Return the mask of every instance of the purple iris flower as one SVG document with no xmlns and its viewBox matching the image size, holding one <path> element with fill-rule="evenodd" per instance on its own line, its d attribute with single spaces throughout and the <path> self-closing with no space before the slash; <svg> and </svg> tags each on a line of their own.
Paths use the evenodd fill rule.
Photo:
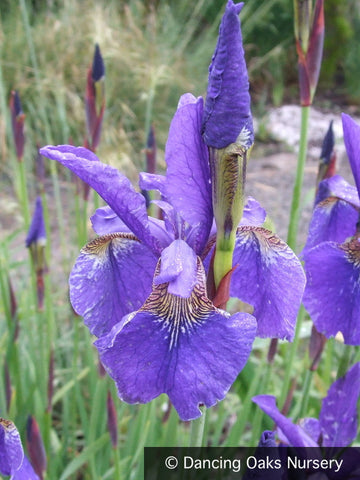
<svg viewBox="0 0 360 480">
<path fill-rule="evenodd" d="M 0 418 L 0 473 L 4 475 L 11 475 L 11 479 L 16 480 L 39 480 L 39 477 L 35 473 L 29 461 L 24 453 L 19 433 L 14 424 L 10 421 Z"/>
<path fill-rule="evenodd" d="M 244 3 L 233 4 L 233 0 L 229 0 L 220 25 L 218 41 L 209 69 L 209 75 L 203 122 L 203 133 L 205 142 L 208 146 L 219 149 L 224 148 L 233 143 L 238 143 L 247 148 L 253 144 L 254 138 L 253 125 L 250 107 L 249 80 L 245 61 L 239 15 Z"/>
<path fill-rule="evenodd" d="M 295 447 L 315 447 L 319 446 L 328 447 L 345 447 L 350 445 L 356 437 L 357 433 L 357 405 L 360 393 L 360 362 L 352 366 L 348 371 L 345 376 L 335 381 L 329 389 L 327 395 L 323 400 L 322 405 L 318 419 L 314 418 L 306 418 L 301 420 L 299 424 L 295 424 L 292 420 L 287 418 L 281 413 L 276 405 L 276 398 L 270 395 L 259 395 L 254 397 L 253 400 L 266 414 L 270 416 L 277 426 L 277 433 L 282 443 Z"/>
<path fill-rule="evenodd" d="M 167 165 L 166 176 L 142 173 L 139 187 L 144 190 L 158 190 L 162 197 L 154 202 L 162 211 L 163 221 L 148 216 L 143 195 L 135 190 L 126 177 L 110 166 L 103 164 L 90 150 L 68 146 L 48 146 L 41 149 L 42 154 L 65 165 L 98 192 L 109 206 L 97 210 L 92 219 L 94 229 L 100 236 L 84 247 L 70 276 L 70 296 L 73 307 L 84 319 L 91 332 L 100 338 L 95 342 L 103 364 L 116 383 L 120 397 L 129 403 L 148 402 L 162 393 L 167 393 L 182 419 L 187 420 L 200 416 L 199 403 L 210 407 L 223 398 L 247 360 L 256 332 L 262 336 L 292 337 L 297 311 L 304 286 L 304 275 L 299 261 L 286 244 L 260 226 L 265 218 L 265 211 L 252 199 L 244 210 L 245 226 L 239 225 L 233 265 L 239 264 L 232 276 L 231 295 L 253 304 L 258 325 L 252 315 L 244 313 L 229 314 L 215 307 L 207 295 L 206 275 L 214 246 L 214 235 L 210 173 L 207 148 L 201 136 L 201 124 L 203 116 L 203 100 L 186 93 L 181 99 L 171 124 L 165 153 Z"/>
<path fill-rule="evenodd" d="M 327 337 L 334 336 L 340 331 L 346 344 L 355 345 L 360 345 L 360 327 L 359 323 L 360 313 L 360 241 L 359 218 L 360 202 L 359 198 L 360 178 L 360 151 L 358 147 L 360 140 L 360 127 L 347 115 L 342 115 L 345 145 L 357 188 L 348 184 L 344 179 L 336 175 L 321 182 L 320 187 L 326 189 L 330 195 L 318 204 L 314 210 L 309 229 L 309 235 L 304 251 L 305 268 L 307 276 L 307 284 L 304 295 L 303 302 L 318 331 L 322 333 Z"/>
</svg>

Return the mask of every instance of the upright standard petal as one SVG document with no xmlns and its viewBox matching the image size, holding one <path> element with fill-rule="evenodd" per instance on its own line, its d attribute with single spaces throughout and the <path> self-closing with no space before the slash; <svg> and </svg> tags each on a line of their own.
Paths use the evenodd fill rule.
<svg viewBox="0 0 360 480">
<path fill-rule="evenodd" d="M 252 398 L 252 401 L 258 405 L 267 415 L 271 417 L 288 441 L 289 445 L 296 447 L 318 447 L 317 443 L 298 425 L 294 424 L 291 420 L 287 418 L 281 413 L 276 405 L 276 397 L 269 395 L 259 395 Z"/>
<path fill-rule="evenodd" d="M 296 319 L 305 285 L 305 276 L 300 261 L 286 243 L 269 231 L 262 227 L 238 227 L 233 261 L 233 265 L 237 266 L 232 275 L 230 290 L 230 294 L 248 303 L 254 307 L 254 314 L 258 322 L 258 336 L 263 337 L 275 337 L 283 339 L 292 340 L 294 334 Z"/>
<path fill-rule="evenodd" d="M 349 242 L 339 244 L 332 242 L 324 242 L 310 250 L 306 255 L 305 269 L 307 277 L 307 283 L 303 299 L 304 305 L 319 332 L 323 333 L 327 337 L 335 336 L 340 331 L 343 335 L 345 343 L 351 345 L 360 345 L 360 326 L 359 322 L 360 314 L 360 244 L 359 239 L 354 239 Z"/>
<path fill-rule="evenodd" d="M 102 362 L 109 374 L 116 382 L 120 398 L 129 403 L 146 403 L 164 392 L 168 395 L 182 420 L 190 420 L 202 415 L 198 405 L 212 406 L 219 400 L 223 399 L 236 377 L 247 361 L 256 332 L 256 320 L 250 315 L 241 312 L 232 316 L 221 310 L 216 309 L 206 295 L 205 286 L 205 274 L 200 258 L 197 262 L 197 281 L 190 298 L 184 298 L 168 293 L 168 284 L 153 285 L 153 291 L 141 309 L 129 315 L 123 325 L 116 325 L 109 334 L 97 340 L 95 344 L 99 351 Z M 158 266 L 156 275 L 160 272 Z"/>
<path fill-rule="evenodd" d="M 265 221 L 266 217 L 266 213 L 265 209 L 261 206 L 257 200 L 252 197 L 247 197 L 245 207 L 244 205 L 243 215 L 239 225 L 256 226 L 261 226 Z"/>
<path fill-rule="evenodd" d="M 224 148 L 233 143 L 238 143 L 247 148 L 251 146 L 254 140 L 253 126 L 250 105 L 249 83 L 244 54 L 239 16 L 243 3 L 235 4 L 229 0 L 220 26 L 218 41 L 209 71 L 208 87 L 205 105 L 203 124 L 203 134 L 205 142 L 208 146 L 219 149 Z"/>
<path fill-rule="evenodd" d="M 98 235 L 106 235 L 112 233 L 132 233 L 130 229 L 126 225 L 110 207 L 106 206 L 97 209 L 95 213 L 91 218 L 92 227 Z M 167 232 L 163 221 L 152 217 L 148 217 L 150 231 L 154 238 L 155 236 L 159 245 L 163 248 L 169 245 L 174 238 L 172 234 Z"/>
<path fill-rule="evenodd" d="M 71 273 L 69 281 L 70 287 L 70 300 L 76 312 L 84 317 L 84 321 L 92 333 L 98 336 L 108 333 L 115 324 L 121 321 L 123 316 L 141 307 L 151 291 L 153 274 L 158 259 L 146 246 L 142 244 L 131 234 L 114 233 L 99 237 L 85 246 L 82 250 Z"/>
<path fill-rule="evenodd" d="M 345 146 L 357 189 L 360 197 L 360 127 L 349 115 L 342 113 L 342 120 Z"/>
<path fill-rule="evenodd" d="M 191 102 L 188 94 L 187 101 L 178 108 L 171 123 L 165 153 L 165 157 L 167 165 L 166 180 L 166 197 L 185 221 L 197 228 L 198 235 L 194 248 L 198 254 L 202 251 L 210 231 L 213 219 L 210 177 L 210 171 L 207 148 L 201 136 L 201 124 L 203 112 L 203 101 L 201 97 L 197 99 L 193 96 Z"/>
<path fill-rule="evenodd" d="M 327 447 L 344 447 L 349 446 L 356 437 L 358 420 L 357 415 L 357 406 L 360 393 L 360 362 L 358 362 L 347 372 L 345 376 L 335 381 L 331 386 L 326 397 L 323 401 L 319 418 L 322 431 L 322 446 Z"/>
<path fill-rule="evenodd" d="M 68 168 L 98 192 L 98 193 L 135 235 L 144 243 L 158 253 L 161 249 L 156 240 L 150 232 L 145 200 L 141 193 L 136 192 L 129 180 L 116 169 L 99 161 L 98 157 L 90 151 L 82 147 L 75 147 L 68 145 L 62 145 L 58 146 L 47 146 L 40 149 L 40 153 L 45 156 L 60 163 Z"/>
</svg>

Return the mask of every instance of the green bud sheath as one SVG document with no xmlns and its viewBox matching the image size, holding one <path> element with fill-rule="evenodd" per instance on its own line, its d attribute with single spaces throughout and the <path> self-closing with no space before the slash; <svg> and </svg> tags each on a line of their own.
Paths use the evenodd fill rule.
<svg viewBox="0 0 360 480">
<path fill-rule="evenodd" d="M 233 143 L 223 149 L 210 148 L 210 164 L 212 179 L 212 189 L 213 207 L 217 230 L 216 249 L 214 261 L 214 272 L 215 286 L 218 287 L 222 278 L 231 270 L 233 253 L 235 245 L 236 230 L 242 217 L 244 205 L 244 188 L 246 172 L 247 149 L 241 145 Z"/>
</svg>

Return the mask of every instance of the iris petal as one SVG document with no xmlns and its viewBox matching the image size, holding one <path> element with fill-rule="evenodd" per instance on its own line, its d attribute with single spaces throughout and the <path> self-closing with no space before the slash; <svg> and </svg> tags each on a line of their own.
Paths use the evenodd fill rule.
<svg viewBox="0 0 360 480">
<path fill-rule="evenodd" d="M 276 405 L 276 397 L 269 395 L 259 395 L 252 398 L 253 402 L 257 404 L 268 416 L 270 416 L 287 440 L 289 445 L 296 447 L 318 447 L 317 443 L 298 425 L 294 424 L 291 420 L 287 418 L 281 413 Z"/>
<path fill-rule="evenodd" d="M 360 393 L 360 363 L 356 363 L 346 374 L 345 376 L 337 380 L 331 385 L 326 398 L 324 398 L 319 418 L 322 429 L 322 445 L 325 447 L 346 447 L 354 440 L 357 434 L 357 405 Z"/>
<path fill-rule="evenodd" d="M 300 261 L 288 246 L 274 234 L 262 227 L 238 227 L 233 262 L 233 266 L 238 265 L 232 275 L 230 290 L 230 295 L 250 304 L 254 307 L 254 314 L 258 322 L 258 335 L 262 337 L 275 337 L 289 340 L 293 339 L 297 313 L 300 305 L 305 283 L 305 276 Z"/>
<path fill-rule="evenodd" d="M 333 196 L 345 201 L 351 204 L 355 207 L 359 208 L 360 206 L 359 196 L 356 187 L 351 185 L 343 178 L 339 175 L 335 175 L 325 179 L 320 182 L 316 198 L 316 204 L 324 200 L 328 197 Z"/>
<path fill-rule="evenodd" d="M 359 149 L 360 141 L 360 127 L 349 115 L 342 113 L 342 120 L 345 146 L 357 189 L 360 197 L 360 147 Z"/>
<path fill-rule="evenodd" d="M 85 323 L 93 334 L 99 336 L 109 331 L 125 315 L 141 306 L 151 291 L 153 273 L 157 262 L 157 257 L 144 245 L 140 243 L 132 234 L 110 234 L 94 240 L 84 247 L 74 266 L 69 279 L 70 287 L 70 296 L 71 302 L 76 312 L 84 317 Z"/>
<path fill-rule="evenodd" d="M 97 340 L 95 344 L 99 351 L 102 363 L 116 382 L 120 398 L 129 403 L 145 403 L 166 392 L 182 420 L 191 420 L 201 415 L 200 404 L 210 407 L 219 400 L 223 399 L 237 375 L 246 363 L 256 332 L 256 321 L 251 315 L 239 313 L 232 316 L 221 310 L 216 309 L 206 296 L 204 268 L 198 258 L 197 282 L 191 296 L 186 299 L 170 294 L 167 289 L 167 284 L 154 285 L 152 293 L 139 311 L 129 315 L 124 323 L 116 325 L 109 334 Z"/>
<path fill-rule="evenodd" d="M 97 209 L 94 214 L 90 219 L 94 230 L 98 235 L 106 235 L 106 234 L 119 232 L 126 233 L 131 233 L 131 231 L 126 225 L 118 216 L 109 206 L 105 206 Z"/>
<path fill-rule="evenodd" d="M 203 109 L 203 103 L 201 98 L 192 97 L 192 101 L 182 104 L 176 112 L 171 123 L 165 153 L 167 166 L 166 181 L 166 197 L 185 221 L 197 228 L 198 233 L 194 248 L 197 254 L 201 252 L 207 239 L 212 223 L 212 205 L 211 196 L 210 173 L 207 148 L 201 136 L 201 124 Z"/>
<path fill-rule="evenodd" d="M 360 246 L 359 240 L 355 239 L 342 245 L 332 242 L 324 242 L 310 250 L 306 255 L 305 267 L 307 282 L 303 300 L 304 305 L 319 332 L 323 333 L 327 337 L 335 336 L 340 330 L 343 334 L 345 343 L 351 345 L 360 345 Z"/>
<path fill-rule="evenodd" d="M 164 249 L 161 255 L 161 262 L 160 273 L 155 277 L 154 282 L 157 285 L 164 283 L 169 283 L 168 288 L 168 292 L 171 294 L 180 296 L 186 298 L 190 296 L 196 283 L 197 261 L 195 253 L 183 240 L 178 239 L 171 243 L 168 247 Z"/>
<path fill-rule="evenodd" d="M 156 252 L 160 252 L 161 248 L 158 244 L 156 238 L 152 236 L 150 231 L 146 207 L 145 199 L 141 193 L 136 192 L 129 180 L 116 169 L 99 161 L 95 154 L 88 150 L 82 147 L 75 147 L 67 145 L 60 145 L 58 146 L 47 146 L 40 149 L 40 153 L 45 156 L 60 163 L 65 166 L 96 190 L 133 233 L 143 242 Z"/>
<path fill-rule="evenodd" d="M 303 256 L 312 248 L 320 243 L 327 241 L 342 242 L 355 233 L 359 212 L 353 205 L 337 197 L 329 197 L 317 204 L 314 210 L 310 223 L 307 241 L 303 251 Z"/>
<path fill-rule="evenodd" d="M 23 449 L 19 433 L 15 426 L 12 422 L 0 418 L 0 472 L 5 475 L 10 475 L 20 468 L 23 461 L 24 455 Z"/>
</svg>

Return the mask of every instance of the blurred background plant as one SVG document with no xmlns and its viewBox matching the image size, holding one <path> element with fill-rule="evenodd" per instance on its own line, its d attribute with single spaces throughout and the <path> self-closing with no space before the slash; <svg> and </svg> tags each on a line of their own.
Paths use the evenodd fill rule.
<svg viewBox="0 0 360 480">
<path fill-rule="evenodd" d="M 92 236 L 88 216 L 99 199 L 91 196 L 84 209 L 76 195 L 76 187 L 66 172 L 47 162 L 39 178 L 38 145 L 67 143 L 82 145 L 86 130 L 84 97 L 87 70 L 91 64 L 95 42 L 100 45 L 106 68 L 106 104 L 101 141 L 97 151 L 102 161 L 112 164 L 135 181 L 139 170 L 145 169 L 145 147 L 150 125 L 155 125 L 158 168 L 164 168 L 163 154 L 170 121 L 181 94 L 188 91 L 204 96 L 207 82 L 207 73 L 225 0 L 138 0 L 101 2 L 94 0 L 2 0 L 0 4 L 0 188 L 2 196 L 0 203 L 0 373 L 0 415 L 14 420 L 24 439 L 28 415 L 33 415 L 39 425 L 48 459 L 47 478 L 114 478 L 114 472 L 123 471 L 123 478 L 138 478 L 142 469 L 142 445 L 181 445 L 186 443 L 188 426 L 184 424 L 174 433 L 178 420 L 173 410 L 168 411 L 164 397 L 142 408 L 123 404 L 117 400 L 114 385 L 104 377 L 82 319 L 74 315 L 67 300 L 67 278 L 84 236 L 77 227 L 81 215 L 87 229 L 85 236 Z M 255 115 L 263 115 L 268 106 L 298 101 L 297 64 L 294 42 L 292 1 L 286 0 L 248 0 L 241 14 Z M 316 100 L 318 105 L 334 102 L 360 104 L 359 69 L 360 10 L 357 0 L 325 0 L 326 29 L 325 53 Z M 259 393 L 269 371 L 263 369 L 268 343 L 257 339 L 254 354 L 226 399 L 209 412 L 205 434 L 213 444 L 239 445 L 256 444 L 262 426 L 272 427 L 268 419 L 262 425 L 262 418 L 249 400 Z M 40 193 L 44 203 L 44 216 L 47 230 L 46 259 L 48 271 L 45 277 L 43 310 L 37 309 L 36 273 L 25 248 L 26 224 L 23 211 L 32 212 L 35 199 Z M 25 145 L 23 166 L 27 189 L 22 191 L 21 202 L 16 199 L 21 179 L 12 136 L 9 100 L 13 89 L 19 92 L 25 116 Z M 331 380 L 332 364 L 343 355 L 343 345 L 334 344 L 316 378 L 316 389 L 310 392 L 309 408 L 315 417 Z M 110 450 L 109 416 L 105 408 L 110 394 L 116 401 L 119 449 Z M 286 346 L 281 344 L 271 367 L 281 372 L 286 361 Z M 280 375 L 269 380 L 269 389 L 282 384 Z M 294 366 L 293 378 L 301 378 L 303 363 Z M 248 418 L 253 418 L 253 429 L 249 429 Z M 235 417 L 241 406 L 243 415 Z M 293 396 L 299 395 L 294 385 Z"/>
</svg>

